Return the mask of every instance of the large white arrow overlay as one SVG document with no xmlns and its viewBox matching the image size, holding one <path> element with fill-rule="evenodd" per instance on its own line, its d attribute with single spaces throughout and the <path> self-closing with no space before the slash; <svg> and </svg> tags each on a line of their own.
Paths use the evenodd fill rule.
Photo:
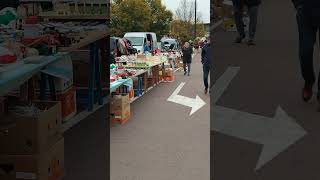
<svg viewBox="0 0 320 180">
<path fill-rule="evenodd" d="M 193 114 L 205 105 L 206 104 L 197 94 L 195 99 L 179 95 L 179 93 L 185 84 L 185 82 L 182 82 L 176 89 L 172 94 L 167 100 L 171 102 L 186 106 L 192 108 L 190 113 L 190 117 Z"/>
<path fill-rule="evenodd" d="M 218 80 L 213 87 L 212 92 L 213 92 L 211 100 L 213 101 L 212 112 L 211 117 L 214 119 L 211 122 L 211 130 L 217 131 L 229 135 L 263 145 L 263 148 L 256 166 L 255 170 L 259 169 L 274 158 L 283 151 L 303 137 L 307 132 L 300 126 L 279 106 L 273 118 L 266 117 L 236 110 L 214 105 L 225 91 L 232 80 L 240 70 L 240 68 L 232 67 L 227 70 Z"/>
</svg>

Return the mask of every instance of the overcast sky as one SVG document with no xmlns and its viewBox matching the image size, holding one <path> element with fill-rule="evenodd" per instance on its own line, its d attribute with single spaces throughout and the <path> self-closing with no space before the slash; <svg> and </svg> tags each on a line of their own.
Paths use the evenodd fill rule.
<svg viewBox="0 0 320 180">
<path fill-rule="evenodd" d="M 199 12 L 200 12 L 202 17 L 203 22 L 206 23 L 210 23 L 210 0 L 197 0 L 198 13 Z M 165 6 L 166 4 L 167 9 L 171 10 L 174 14 L 175 12 L 175 11 L 179 6 L 181 0 L 162 0 Z M 193 0 L 188 0 L 193 2 L 195 1 Z"/>
</svg>

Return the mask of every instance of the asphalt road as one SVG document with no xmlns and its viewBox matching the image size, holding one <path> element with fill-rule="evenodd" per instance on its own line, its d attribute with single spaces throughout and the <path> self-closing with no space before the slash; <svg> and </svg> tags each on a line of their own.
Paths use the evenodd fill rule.
<svg viewBox="0 0 320 180">
<path fill-rule="evenodd" d="M 245 44 L 232 44 L 237 34 L 230 32 L 216 32 L 214 36 L 215 42 L 213 50 L 213 63 L 214 71 L 212 74 L 213 83 L 217 81 L 229 67 L 240 67 L 240 71 L 232 81 L 227 89 L 215 105 L 272 118 L 279 106 L 305 130 L 307 134 L 279 154 L 257 171 L 254 170 L 263 147 L 261 144 L 239 138 L 240 137 L 231 136 L 226 133 L 215 131 L 211 137 L 211 153 L 212 161 L 211 165 L 212 175 L 214 180 L 285 180 L 320 179 L 320 174 L 318 173 L 320 158 L 320 145 L 319 141 L 320 137 L 320 113 L 316 112 L 316 100 L 314 99 L 309 103 L 304 103 L 301 98 L 301 90 L 304 83 L 300 74 L 300 70 L 298 56 L 298 38 L 297 27 L 295 19 L 295 11 L 290 1 L 268 0 L 270 1 L 263 1 L 260 7 L 259 18 L 256 41 L 257 45 L 253 47 L 249 47 Z M 315 53 L 317 71 L 319 71 L 319 50 L 318 47 Z M 243 130 L 252 131 L 254 127 L 248 126 Z M 211 123 L 217 120 L 211 114 Z M 273 130 L 270 129 L 268 135 L 273 136 Z M 283 129 L 283 132 L 288 131 L 288 129 Z"/>
<path fill-rule="evenodd" d="M 72 128 L 65 132 L 64 136 L 65 140 L 65 180 L 105 180 L 109 179 L 109 166 L 109 138 L 107 118 L 107 108 L 103 107 L 97 111 L 87 118 L 82 121 Z"/>
<path fill-rule="evenodd" d="M 184 180 L 209 179 L 210 162 L 209 158 L 210 152 L 209 127 L 210 123 L 209 118 L 209 96 L 204 94 L 202 80 L 202 70 L 199 55 L 197 55 L 192 65 L 191 76 L 183 76 L 183 72 L 177 72 L 175 81 L 171 83 L 161 83 L 131 105 L 132 117 L 127 123 L 121 126 L 112 127 L 110 135 L 111 137 L 110 149 L 111 165 L 111 180 L 121 180 L 125 179 L 136 180 L 148 180 L 152 179 L 157 180 Z M 199 95 L 207 104 L 191 116 L 189 116 L 191 108 L 187 107 L 167 101 L 170 96 L 182 82 L 186 83 L 179 94 L 187 97 L 194 98 Z"/>
</svg>

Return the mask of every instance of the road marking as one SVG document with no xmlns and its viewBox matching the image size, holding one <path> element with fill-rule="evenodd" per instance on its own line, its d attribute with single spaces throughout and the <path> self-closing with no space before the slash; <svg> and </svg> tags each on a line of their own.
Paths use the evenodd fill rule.
<svg viewBox="0 0 320 180">
<path fill-rule="evenodd" d="M 212 89 L 213 94 L 211 98 L 211 102 L 214 104 L 216 104 L 219 99 L 222 95 L 227 89 L 227 88 L 231 82 L 238 73 L 240 70 L 240 68 L 238 67 L 229 67 L 226 71 L 218 80 L 215 84 Z"/>
<path fill-rule="evenodd" d="M 190 114 L 189 114 L 190 116 L 203 107 L 206 104 L 197 94 L 195 99 L 179 95 L 179 93 L 185 84 L 185 82 L 182 82 L 176 89 L 172 94 L 167 100 L 168 101 L 182 105 L 192 108 Z"/>
<path fill-rule="evenodd" d="M 263 147 L 258 161 L 255 170 L 259 169 L 269 162 L 290 146 L 296 143 L 300 139 L 306 135 L 307 133 L 302 127 L 295 122 L 293 118 L 289 117 L 285 111 L 279 106 L 273 118 L 266 117 L 232 109 L 215 105 L 218 100 L 231 82 L 240 69 L 241 68 L 229 68 L 217 81 L 213 88 L 213 99 L 214 103 L 212 107 L 212 113 L 213 121 L 211 121 L 211 130 L 217 131 L 228 135 L 263 145 Z"/>
</svg>

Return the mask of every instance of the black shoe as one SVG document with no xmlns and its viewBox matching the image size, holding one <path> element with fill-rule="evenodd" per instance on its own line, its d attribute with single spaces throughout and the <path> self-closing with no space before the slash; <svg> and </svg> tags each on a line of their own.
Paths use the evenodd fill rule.
<svg viewBox="0 0 320 180">
<path fill-rule="evenodd" d="M 253 39 L 251 38 L 250 38 L 247 43 L 248 43 L 248 46 L 252 46 L 256 44 L 255 43 Z"/>
<path fill-rule="evenodd" d="M 311 97 L 312 99 L 313 93 L 313 89 L 312 91 L 313 86 L 308 84 L 305 84 L 305 85 L 302 92 L 302 96 L 304 101 L 306 102 L 310 101 Z"/>
<path fill-rule="evenodd" d="M 205 88 L 204 93 L 207 94 L 208 92 L 208 88 Z"/>
<path fill-rule="evenodd" d="M 184 72 L 184 76 L 188 73 Z"/>
<path fill-rule="evenodd" d="M 245 40 L 245 35 L 239 35 L 234 42 L 237 43 L 241 43 L 244 38 Z"/>
</svg>

